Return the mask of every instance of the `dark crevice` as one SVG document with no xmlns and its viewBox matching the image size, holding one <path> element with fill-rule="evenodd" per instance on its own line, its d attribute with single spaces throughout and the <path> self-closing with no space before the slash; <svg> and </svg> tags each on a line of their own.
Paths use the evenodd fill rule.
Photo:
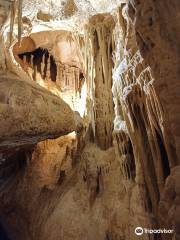
<svg viewBox="0 0 180 240">
<path fill-rule="evenodd" d="M 1 223 L 0 224 L 0 240 L 10 240 L 10 238 L 9 238 L 7 233 Z"/>
<path fill-rule="evenodd" d="M 26 61 L 29 65 L 31 68 L 35 69 L 36 66 L 37 68 L 37 72 L 39 72 L 40 73 L 42 78 L 45 79 L 49 76 L 47 76 L 48 70 L 50 71 L 49 75 L 50 75 L 50 79 L 54 82 L 56 82 L 57 72 L 57 66 L 54 57 L 51 55 L 49 53 L 47 49 L 45 49 L 39 48 L 32 52 L 26 52 L 18 55 L 21 60 L 23 60 L 24 57 L 26 57 Z M 42 69 L 42 62 L 44 65 L 44 69 Z M 50 64 L 50 66 L 47 65 Z M 44 60 L 44 64 L 43 62 Z"/>
<path fill-rule="evenodd" d="M 25 169 L 27 160 L 27 156 L 31 154 L 30 151 L 26 151 L 28 152 L 21 150 L 23 151 L 19 151 L 6 157 L 5 161 L 1 164 L 0 173 L 0 181 L 1 179 L 5 181 L 11 177 L 15 174 L 22 172 L 23 173 Z"/>
<path fill-rule="evenodd" d="M 95 49 L 98 51 L 100 48 L 99 44 L 97 31 L 95 29 L 94 33 L 94 37 Z"/>
<path fill-rule="evenodd" d="M 104 70 L 102 66 L 102 76 L 103 84 L 105 84 L 105 81 Z M 103 59 L 101 57 L 101 63 L 103 67 L 103 61 L 102 63 Z"/>
<path fill-rule="evenodd" d="M 131 176 L 133 180 L 135 180 L 136 174 L 136 168 L 134 156 L 132 145 L 131 141 L 130 140 L 129 138 L 128 145 L 128 152 L 132 157 L 130 166 Z"/>
<path fill-rule="evenodd" d="M 97 196 L 100 192 L 100 183 L 99 176 L 97 177 L 96 190 L 96 191 Z"/>
<path fill-rule="evenodd" d="M 149 192 L 147 187 L 145 184 L 145 191 L 146 195 L 145 204 L 146 211 L 151 213 L 153 210 L 152 204 Z"/>
<path fill-rule="evenodd" d="M 56 82 L 57 70 L 57 66 L 55 62 L 55 58 L 54 60 L 53 56 L 50 56 L 50 72 L 51 80 L 55 82 Z"/>
<path fill-rule="evenodd" d="M 50 52 L 46 51 L 44 57 L 44 64 L 45 64 L 43 72 L 42 78 L 45 79 L 47 74 L 47 67 L 48 63 L 49 53 Z"/>
<path fill-rule="evenodd" d="M 162 164 L 164 176 L 166 179 L 168 175 L 169 177 L 170 171 L 169 163 L 168 159 L 168 156 L 165 148 L 164 143 L 162 138 L 158 132 L 159 131 L 156 131 L 156 135 L 158 144 L 160 151 L 162 162 Z"/>
<path fill-rule="evenodd" d="M 66 177 L 66 174 L 64 170 L 62 171 L 60 171 L 60 175 L 58 180 L 58 184 L 60 184 L 61 185 L 64 181 Z"/>
</svg>

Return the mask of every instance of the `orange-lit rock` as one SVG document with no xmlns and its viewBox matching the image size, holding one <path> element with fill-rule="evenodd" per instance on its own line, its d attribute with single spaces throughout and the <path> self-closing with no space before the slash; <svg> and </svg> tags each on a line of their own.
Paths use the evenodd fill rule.
<svg viewBox="0 0 180 240">
<path fill-rule="evenodd" d="M 8 78 L 5 76 L 1 76 L 0 81 L 0 94 L 1 98 L 0 103 L 1 126 L 3 126 L 0 130 L 0 149 L 3 150 L 11 148 L 34 144 L 43 139 L 57 137 L 66 134 L 75 130 L 75 124 L 74 115 L 72 111 L 69 107 L 64 101 L 35 84 L 26 82 L 21 80 L 16 77 L 9 75 Z M 8 95 L 4 94 L 8 91 Z"/>
</svg>

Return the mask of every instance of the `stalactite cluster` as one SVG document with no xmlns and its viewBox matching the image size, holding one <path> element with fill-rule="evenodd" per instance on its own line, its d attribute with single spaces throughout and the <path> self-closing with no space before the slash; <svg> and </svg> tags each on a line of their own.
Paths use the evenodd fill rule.
<svg viewBox="0 0 180 240">
<path fill-rule="evenodd" d="M 45 81 L 46 78 L 46 80 L 50 79 L 55 82 L 56 82 L 57 72 L 57 67 L 53 56 L 49 54 L 49 53 L 47 49 L 43 49 L 39 48 L 32 52 L 22 53 L 18 55 L 21 60 L 22 60 L 22 67 L 28 71 L 28 67 L 29 67 L 34 70 L 33 71 L 32 76 L 35 82 L 37 79 L 37 74 L 38 72 Z"/>
<path fill-rule="evenodd" d="M 134 27 L 132 23 L 132 18 L 128 17 L 132 9 L 126 4 L 121 6 L 121 12 L 118 12 L 117 16 L 118 22 L 122 27 L 115 29 L 114 36 L 116 45 L 115 66 L 113 76 L 113 95 L 115 106 L 114 137 L 117 151 L 120 157 L 121 164 L 123 164 L 123 155 L 131 145 L 132 146 L 131 155 L 130 153 L 131 162 L 134 158 L 136 182 L 140 185 L 144 185 L 146 191 L 142 190 L 143 199 L 148 199 L 151 211 L 157 216 L 159 202 L 164 186 L 165 180 L 170 173 L 170 169 L 177 164 L 173 153 L 171 144 L 167 136 L 164 111 L 159 99 L 157 95 L 151 68 L 146 64 L 136 44 L 136 40 L 135 36 Z M 125 35 L 119 35 L 122 29 Z M 123 45 L 124 50 L 121 49 Z"/>
<path fill-rule="evenodd" d="M 72 90 L 73 90 L 75 94 L 79 93 L 81 96 L 81 90 L 85 80 L 83 73 L 78 67 L 71 66 L 62 64 L 57 62 L 57 82 L 60 87 L 61 91 Z"/>
<path fill-rule="evenodd" d="M 123 70 L 121 64 L 117 70 L 119 77 L 114 82 L 114 88 L 117 88 L 120 96 L 119 101 L 128 130 L 130 138 L 132 143 L 134 155 L 136 160 L 136 165 L 143 169 L 145 181 L 147 186 L 154 209 L 154 212 L 157 208 L 160 194 L 163 188 L 165 179 L 169 174 L 170 168 L 175 165 L 166 135 L 163 125 L 163 111 L 156 94 L 153 85 L 153 79 L 151 75 L 151 69 L 148 67 L 144 68 L 143 60 L 139 52 L 137 52 L 130 60 Z M 137 174 L 142 171 L 137 169 Z"/>
<path fill-rule="evenodd" d="M 21 59 L 21 64 L 22 68 L 26 70 L 31 76 L 34 81 L 38 81 L 39 76 L 37 75 L 40 74 L 41 78 L 45 80 L 46 81 L 50 81 L 48 80 L 55 82 L 59 90 L 63 92 L 70 90 L 77 94 L 81 95 L 81 90 L 85 80 L 84 77 L 83 73 L 78 67 L 74 66 L 70 66 L 66 64 L 63 64 L 54 58 L 47 49 L 46 49 L 39 48 L 32 52 L 29 52 L 21 53 L 17 56 Z M 29 68 L 33 70 L 34 71 L 28 71 Z"/>
</svg>

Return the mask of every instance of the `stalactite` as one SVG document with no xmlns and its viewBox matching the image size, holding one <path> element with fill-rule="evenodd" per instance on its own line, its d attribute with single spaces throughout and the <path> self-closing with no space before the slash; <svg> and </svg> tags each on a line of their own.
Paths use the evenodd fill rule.
<svg viewBox="0 0 180 240">
<path fill-rule="evenodd" d="M 65 64 L 61 62 L 54 57 L 48 49 L 38 48 L 31 52 L 20 53 L 18 56 L 22 61 L 19 61 L 23 69 L 29 74 L 32 79 L 42 86 L 49 89 L 54 93 L 64 97 L 65 101 L 67 101 L 73 109 L 78 109 L 81 99 L 81 93 L 85 80 L 84 74 L 83 70 L 76 66 Z M 83 108 L 79 110 L 84 111 Z"/>
<path fill-rule="evenodd" d="M 21 42 L 22 28 L 22 6 L 23 0 L 18 0 L 18 43 L 20 47 Z"/>
<path fill-rule="evenodd" d="M 34 65 L 34 69 L 32 70 L 34 70 L 33 75 L 33 80 L 36 81 L 37 79 L 37 67 L 38 66 Z"/>
<path fill-rule="evenodd" d="M 135 163 L 133 152 L 131 142 L 127 132 L 127 129 L 122 129 L 125 127 L 114 130 L 113 134 L 115 147 L 116 149 L 116 155 L 119 161 L 121 169 L 122 174 L 125 180 L 135 181 L 136 172 L 136 168 Z"/>
<path fill-rule="evenodd" d="M 47 60 L 47 64 L 46 77 L 47 82 L 50 78 L 50 57 L 48 53 Z"/>
<path fill-rule="evenodd" d="M 10 45 L 11 47 L 13 36 L 14 25 L 15 15 L 15 7 L 16 3 L 15 0 L 11 2 L 11 8 L 10 13 L 11 11 L 10 18 Z"/>
<path fill-rule="evenodd" d="M 159 197 L 162 191 L 167 173 L 163 172 L 164 157 L 168 158 L 169 164 L 175 165 L 174 161 L 172 161 L 171 152 L 169 148 L 169 144 L 165 137 L 166 133 L 164 125 L 164 121 L 163 110 L 157 97 L 155 89 L 153 85 L 153 79 L 151 73 L 151 69 L 145 65 L 139 51 L 137 51 L 128 61 L 125 65 L 123 60 L 116 69 L 117 72 L 114 72 L 114 92 L 117 96 L 115 89 L 116 87 L 120 93 L 118 97 L 122 107 L 123 113 L 127 126 L 129 135 L 132 143 L 135 160 L 137 166 L 137 177 L 142 167 L 145 180 L 153 207 L 153 212 L 156 213 L 158 205 Z M 162 157 L 161 148 L 165 149 L 163 151 L 166 156 Z M 123 145 L 123 142 L 119 143 Z"/>
<path fill-rule="evenodd" d="M 62 77 L 61 76 L 61 72 L 60 63 L 58 62 L 56 62 L 57 69 L 57 73 L 56 80 L 57 84 L 59 87 L 60 90 L 61 88 L 61 81 Z"/>
</svg>

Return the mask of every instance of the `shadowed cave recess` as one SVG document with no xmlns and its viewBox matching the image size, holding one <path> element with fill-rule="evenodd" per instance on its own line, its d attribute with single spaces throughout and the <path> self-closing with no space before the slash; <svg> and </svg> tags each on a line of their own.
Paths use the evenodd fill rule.
<svg viewBox="0 0 180 240">
<path fill-rule="evenodd" d="M 138 240 L 180 240 L 180 102 L 179 61 L 180 25 L 178 20 L 180 13 L 180 0 L 167 1 L 141 0 L 58 0 L 15 0 L 9 1 L 1 0 L 0 5 L 0 152 L 0 240 Z M 139 236 L 136 227 L 141 227 L 143 232 Z"/>
</svg>

